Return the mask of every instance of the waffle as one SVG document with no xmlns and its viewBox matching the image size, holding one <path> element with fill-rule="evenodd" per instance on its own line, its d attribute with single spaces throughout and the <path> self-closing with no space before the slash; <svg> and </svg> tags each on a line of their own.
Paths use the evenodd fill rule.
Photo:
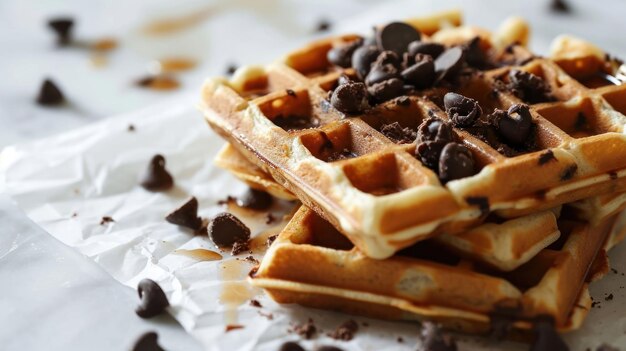
<svg viewBox="0 0 626 351">
<path fill-rule="evenodd" d="M 494 211 L 500 216 L 513 217 L 541 211 L 598 194 L 626 190 L 626 139 L 624 135 L 626 86 L 606 86 L 592 89 L 570 76 L 552 60 L 534 57 L 522 47 L 508 45 L 528 34 L 518 22 L 509 22 L 509 32 L 492 34 L 472 27 L 438 29 L 441 20 L 408 22 L 418 25 L 429 22 L 429 28 L 423 28 L 424 39 L 453 45 L 479 35 L 483 45 L 500 58 L 500 63 L 524 61 L 523 65 L 514 68 L 537 74 L 550 86 L 556 102 L 531 104 L 530 108 L 535 127 L 536 148 L 520 155 L 508 157 L 466 131 L 457 129 L 456 133 L 473 154 L 481 170 L 475 175 L 442 184 L 437 175 L 414 157 L 415 143 L 397 144 L 379 132 L 383 124 L 393 122 L 414 129 L 429 115 L 448 120 L 440 99 L 450 88 L 436 88 L 409 94 L 402 104 L 396 99 L 375 106 L 362 115 L 347 117 L 327 103 L 328 92 L 332 90 L 341 74 L 354 75 L 353 69 L 338 70 L 329 65 L 325 55 L 333 46 L 355 40 L 358 36 L 346 35 L 315 42 L 286 56 L 282 61 L 263 67 L 246 67 L 237 71 L 231 81 L 221 78 L 209 79 L 203 87 L 201 108 L 210 126 L 281 185 L 346 235 L 365 254 L 374 258 L 386 258 L 403 248 L 442 232 L 458 233 L 476 225 Z M 505 91 L 498 91 L 496 82 L 505 80 L 511 65 L 471 76 L 454 91 L 478 100 L 486 114 L 494 108 L 506 109 L 521 100 Z"/>
<path fill-rule="evenodd" d="M 587 288 L 589 280 L 603 275 L 602 260 L 592 266 L 597 254 L 605 249 L 608 237 L 623 237 L 625 229 L 623 224 L 626 214 L 622 213 L 604 219 L 594 227 L 587 222 L 563 216 L 557 222 L 562 235 L 560 240 L 540 252 L 528 262 L 513 271 L 505 273 L 491 270 L 439 247 L 431 240 L 422 241 L 388 259 L 378 260 L 365 256 L 328 222 L 312 211 L 303 206 L 271 246 L 257 271 L 251 274 L 250 283 L 266 290 L 273 299 L 280 303 L 296 303 L 308 306 L 395 320 L 435 320 L 452 329 L 473 333 L 487 333 L 493 320 L 503 317 L 513 320 L 513 327 L 522 330 L 529 329 L 534 318 L 551 316 L 558 330 L 565 331 L 579 328 L 592 303 Z"/>
</svg>

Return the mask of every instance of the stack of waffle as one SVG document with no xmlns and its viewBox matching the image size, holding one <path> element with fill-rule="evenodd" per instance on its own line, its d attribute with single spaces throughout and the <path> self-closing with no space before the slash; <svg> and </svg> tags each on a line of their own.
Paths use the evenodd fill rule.
<svg viewBox="0 0 626 351">
<path fill-rule="evenodd" d="M 373 38 L 347 35 L 314 42 L 267 67 L 241 67 L 231 79 L 209 79 L 202 89 L 202 109 L 209 125 L 229 142 L 215 162 L 249 184 L 282 198 L 299 200 L 303 204 L 269 249 L 251 280 L 279 303 L 293 303 L 389 319 L 432 320 L 450 328 L 473 333 L 493 331 L 494 322 L 506 320 L 513 330 L 529 330 L 537 320 L 549 321 L 559 332 L 578 328 L 592 305 L 587 285 L 608 271 L 606 252 L 626 235 L 626 160 L 626 85 L 613 84 L 615 61 L 591 44 L 568 36 L 556 39 L 549 59 L 538 57 L 526 50 L 528 27 L 521 19 L 508 19 L 495 34 L 475 27 L 461 26 L 458 12 L 452 12 L 377 27 Z"/>
</svg>

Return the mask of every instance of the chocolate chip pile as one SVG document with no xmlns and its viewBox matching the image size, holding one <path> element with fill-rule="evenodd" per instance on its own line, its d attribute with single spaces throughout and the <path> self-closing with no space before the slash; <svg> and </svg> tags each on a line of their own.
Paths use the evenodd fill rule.
<svg viewBox="0 0 626 351">
<path fill-rule="evenodd" d="M 373 37 L 354 41 L 331 49 L 327 55 L 328 61 L 334 65 L 343 68 L 354 68 L 356 77 L 341 76 L 337 87 L 330 96 L 330 103 L 338 110 L 349 115 L 362 113 L 372 105 L 392 99 L 417 89 L 425 89 L 444 81 L 453 81 L 464 68 L 471 67 L 484 70 L 490 66 L 485 54 L 480 47 L 480 38 L 475 38 L 462 46 L 447 47 L 441 44 L 423 41 L 421 33 L 410 25 L 400 22 L 393 22 L 377 30 Z"/>
</svg>

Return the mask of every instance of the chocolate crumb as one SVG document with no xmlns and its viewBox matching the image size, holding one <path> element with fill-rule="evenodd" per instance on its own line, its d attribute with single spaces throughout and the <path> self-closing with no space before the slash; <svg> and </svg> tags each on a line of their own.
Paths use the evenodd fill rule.
<svg viewBox="0 0 626 351">
<path fill-rule="evenodd" d="M 259 261 L 256 259 L 251 255 L 250 255 L 246 257 L 245 256 L 245 260 L 251 263 L 255 264 L 259 264 Z"/>
<path fill-rule="evenodd" d="M 280 351 L 305 351 L 305 349 L 300 346 L 297 342 L 289 341 L 291 342 L 286 342 L 283 344 L 281 346 L 279 350 Z"/>
<path fill-rule="evenodd" d="M 294 90 L 290 89 L 286 89 L 286 94 L 291 97 L 297 97 L 297 96 Z"/>
<path fill-rule="evenodd" d="M 404 341 L 405 340 L 401 337 L 397 337 L 397 342 L 399 343 L 403 343 Z"/>
<path fill-rule="evenodd" d="M 115 222 L 115 221 L 112 217 L 108 216 L 104 216 L 101 218 L 100 225 L 106 225 L 104 224 Z"/>
<path fill-rule="evenodd" d="M 316 26 L 316 32 L 325 32 L 330 30 L 332 26 L 332 24 L 329 20 L 325 19 L 320 19 L 322 20 L 319 20 Z"/>
<path fill-rule="evenodd" d="M 348 320 L 339 326 L 332 332 L 326 335 L 332 338 L 339 340 L 349 341 L 353 339 L 354 335 L 358 330 L 358 324 L 353 320 Z"/>
<path fill-rule="evenodd" d="M 268 237 L 266 243 L 268 248 L 269 247 L 270 247 L 276 239 L 279 236 L 277 235 L 272 235 Z"/>
<path fill-rule="evenodd" d="M 74 218 L 78 216 L 78 214 L 79 213 L 75 212 L 73 213 L 72 213 L 71 217 Z"/>
<path fill-rule="evenodd" d="M 72 40 L 72 29 L 74 25 L 74 20 L 71 18 L 55 18 L 48 21 L 47 26 L 56 34 L 57 38 L 57 46 L 66 46 L 70 44 Z"/>
<path fill-rule="evenodd" d="M 382 125 L 379 131 L 388 138 L 397 143 L 401 144 L 405 144 L 414 142 L 417 136 L 417 131 L 408 127 L 403 127 L 397 122 L 393 122 L 393 123 Z"/>
<path fill-rule="evenodd" d="M 225 327 L 225 332 L 229 332 L 233 330 L 245 328 L 244 327 L 243 325 L 231 324 L 230 324 Z"/>
<path fill-rule="evenodd" d="M 559 13 L 570 13 L 571 9 L 568 3 L 564 0 L 552 0 L 550 5 L 550 9 L 554 12 Z"/>
<path fill-rule="evenodd" d="M 467 197 L 466 200 L 467 203 L 474 206 L 478 206 L 482 214 L 485 214 L 489 212 L 490 207 L 489 203 L 488 198 L 484 197 Z"/>
<path fill-rule="evenodd" d="M 263 307 L 259 301 L 255 299 L 251 299 L 253 300 L 250 300 L 250 304 L 252 307 L 261 308 Z"/>
<path fill-rule="evenodd" d="M 132 132 L 134 132 L 136 129 L 134 125 L 133 124 L 129 124 L 127 128 L 127 131 Z"/>
<path fill-rule="evenodd" d="M 592 309 L 593 308 L 597 307 L 595 306 L 600 307 L 600 302 L 598 301 L 593 301 L 591 305 Z"/>
<path fill-rule="evenodd" d="M 618 271 L 614 268 L 610 268 L 611 272 L 615 273 L 613 274 L 618 274 Z"/>
<path fill-rule="evenodd" d="M 272 213 L 267 213 L 265 219 L 265 224 L 270 225 L 268 224 L 272 224 L 276 219 Z"/>
<path fill-rule="evenodd" d="M 245 240 L 247 241 L 238 241 L 233 244 L 232 247 L 231 255 L 235 256 L 245 251 L 249 250 L 249 241 Z"/>
<path fill-rule="evenodd" d="M 236 71 L 238 69 L 238 65 L 234 64 L 235 63 L 231 63 L 227 65 L 226 71 L 227 75 L 233 75 Z"/>
<path fill-rule="evenodd" d="M 609 301 L 613 300 L 614 296 L 611 292 L 610 294 L 605 297 L 605 301 Z"/>
<path fill-rule="evenodd" d="M 289 331 L 297 334 L 303 338 L 308 340 L 309 339 L 313 338 L 313 336 L 317 333 L 317 329 L 312 319 L 310 317 L 307 322 L 303 324 L 298 324 L 293 326 Z"/>
<path fill-rule="evenodd" d="M 552 150 L 546 150 L 545 152 L 540 155 L 538 161 L 539 165 L 543 165 L 553 160 L 555 161 L 557 160 Z"/>
<path fill-rule="evenodd" d="M 573 178 L 578 168 L 577 164 L 573 164 L 569 166 L 564 170 L 563 171 L 560 176 L 561 181 L 565 181 L 569 180 Z"/>
</svg>

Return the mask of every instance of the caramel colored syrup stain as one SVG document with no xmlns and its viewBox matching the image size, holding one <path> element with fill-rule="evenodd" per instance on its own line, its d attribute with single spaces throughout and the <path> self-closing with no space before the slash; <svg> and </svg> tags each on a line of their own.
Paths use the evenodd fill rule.
<svg viewBox="0 0 626 351">
<path fill-rule="evenodd" d="M 90 57 L 89 62 L 93 68 L 102 68 L 104 67 L 108 64 L 108 60 L 106 56 L 101 54 L 95 54 Z"/>
<path fill-rule="evenodd" d="M 222 255 L 214 251 L 206 249 L 193 249 L 189 250 L 185 249 L 179 249 L 174 251 L 175 253 L 181 255 L 189 257 L 195 259 L 199 261 L 215 261 L 223 259 Z"/>
<path fill-rule="evenodd" d="M 142 31 L 145 35 L 152 36 L 162 36 L 186 30 L 201 23 L 211 15 L 213 11 L 207 8 L 208 9 L 198 10 L 189 14 L 173 18 L 166 18 L 153 21 L 143 26 Z"/>
<path fill-rule="evenodd" d="M 108 52 L 113 50 L 117 48 L 118 44 L 116 40 L 112 38 L 104 38 L 94 42 L 91 46 L 91 49 L 98 52 Z"/>
<path fill-rule="evenodd" d="M 176 89 L 180 87 L 180 82 L 174 78 L 169 76 L 161 75 L 154 76 L 149 76 L 138 81 L 136 83 L 138 86 L 149 89 L 163 91 L 172 90 Z"/>
<path fill-rule="evenodd" d="M 219 268 L 223 282 L 222 289 L 219 300 L 225 307 L 224 319 L 226 326 L 234 326 L 238 325 L 238 307 L 242 305 L 260 293 L 260 290 L 251 286 L 247 281 L 247 273 L 251 267 L 250 264 L 242 260 L 230 259 L 221 263 Z"/>
<path fill-rule="evenodd" d="M 168 58 L 157 61 L 156 66 L 158 72 L 163 73 L 167 73 L 187 71 L 196 67 L 197 63 L 195 60 L 187 58 Z"/>
</svg>

